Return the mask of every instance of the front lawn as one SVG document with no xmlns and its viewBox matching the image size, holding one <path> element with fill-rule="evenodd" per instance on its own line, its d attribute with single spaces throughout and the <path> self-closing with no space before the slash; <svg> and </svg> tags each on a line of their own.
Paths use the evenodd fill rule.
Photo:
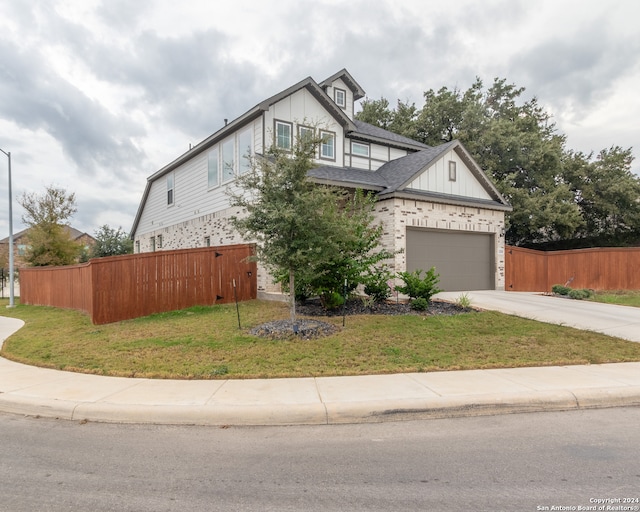
<svg viewBox="0 0 640 512">
<path fill-rule="evenodd" d="M 5 342 L 1 355 L 11 360 L 44 367 L 105 375 L 137 377 L 190 379 L 295 377 L 368 374 L 550 365 L 590 364 L 640 360 L 640 344 L 585 331 L 523 319 L 494 312 L 471 312 L 452 316 L 390 315 L 355 315 L 346 317 L 346 326 L 342 328 L 342 317 L 323 317 L 319 319 L 339 326 L 338 334 L 310 340 L 271 340 L 249 335 L 250 328 L 275 319 L 289 317 L 286 304 L 263 301 L 253 301 L 240 304 L 241 329 L 239 329 L 235 305 L 199 307 L 101 326 L 92 325 L 87 316 L 78 312 L 47 307 L 19 305 L 6 310 L 6 300 L 0 302 L 1 314 L 23 319 L 27 324 Z"/>
</svg>

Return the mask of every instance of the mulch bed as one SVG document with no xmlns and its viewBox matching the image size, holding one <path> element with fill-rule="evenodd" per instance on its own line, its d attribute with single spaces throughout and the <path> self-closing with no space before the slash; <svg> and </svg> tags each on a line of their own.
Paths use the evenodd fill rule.
<svg viewBox="0 0 640 512">
<path fill-rule="evenodd" d="M 254 335 L 274 339 L 288 339 L 294 337 L 307 340 L 330 335 L 340 331 L 338 326 L 309 317 L 335 317 L 355 315 L 417 315 L 421 316 L 452 315 L 474 311 L 473 309 L 465 308 L 452 303 L 435 300 L 429 302 L 429 308 L 425 311 L 417 311 L 412 309 L 408 303 L 398 302 L 390 302 L 375 304 L 367 304 L 364 300 L 353 299 L 346 302 L 344 307 L 340 307 L 333 310 L 327 310 L 322 307 L 319 300 L 308 300 L 296 306 L 296 312 L 299 316 L 295 325 L 289 320 L 279 320 L 266 323 L 256 327 L 249 332 Z"/>
</svg>

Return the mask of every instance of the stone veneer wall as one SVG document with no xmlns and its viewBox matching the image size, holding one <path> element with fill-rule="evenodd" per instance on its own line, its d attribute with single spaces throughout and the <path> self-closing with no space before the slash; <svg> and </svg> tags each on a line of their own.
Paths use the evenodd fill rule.
<svg viewBox="0 0 640 512">
<path fill-rule="evenodd" d="M 378 222 L 382 222 L 384 229 L 383 236 L 381 241 L 383 246 L 392 251 L 398 251 L 393 260 L 389 262 L 392 271 L 399 272 L 406 270 L 406 228 L 411 227 L 495 234 L 495 286 L 497 290 L 504 290 L 505 284 L 505 268 L 504 239 L 505 225 L 504 212 L 482 208 L 459 206 L 406 199 L 395 198 L 377 202 L 375 215 Z"/>
<path fill-rule="evenodd" d="M 504 212 L 480 208 L 475 208 L 396 198 L 377 202 L 375 214 L 377 222 L 382 222 L 384 230 L 381 242 L 383 246 L 392 251 L 399 251 L 389 263 L 392 271 L 398 272 L 406 270 L 406 226 L 435 229 L 464 231 L 495 234 L 495 261 L 496 265 L 495 280 L 496 289 L 503 290 L 505 285 L 505 272 L 504 233 L 505 227 Z M 210 237 L 210 246 L 220 246 L 247 243 L 232 227 L 228 221 L 228 217 L 241 214 L 237 208 L 230 208 L 218 212 L 206 215 L 172 226 L 164 227 L 136 238 L 134 242 L 139 242 L 141 252 L 151 252 L 151 237 L 162 237 L 162 247 L 156 247 L 156 250 L 167 250 L 206 247 L 206 237 Z M 266 298 L 281 293 L 280 286 L 273 284 L 271 277 L 264 267 L 259 263 L 257 281 L 259 298 Z"/>
</svg>

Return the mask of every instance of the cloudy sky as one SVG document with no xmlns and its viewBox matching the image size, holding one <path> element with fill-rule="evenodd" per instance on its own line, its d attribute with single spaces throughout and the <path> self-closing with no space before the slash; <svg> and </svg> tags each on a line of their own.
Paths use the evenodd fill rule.
<svg viewBox="0 0 640 512">
<path fill-rule="evenodd" d="M 42 193 L 49 184 L 76 193 L 78 211 L 71 220 L 73 226 L 92 235 L 103 224 L 130 230 L 148 176 L 224 125 L 224 118 L 234 119 L 264 99 L 310 75 L 319 82 L 345 67 L 373 100 L 385 97 L 394 105 L 397 99 L 422 105 L 423 91 L 445 87 L 467 89 L 478 76 L 488 86 L 496 76 L 526 88 L 554 117 L 558 131 L 568 136 L 568 148 L 587 153 L 618 145 L 640 151 L 640 2 L 634 0 L 459 0 L 448 2 L 429 0 L 235 0 L 231 2 L 195 0 L 0 0 L 0 149 L 12 154 L 14 233 L 24 228 L 17 199 L 25 192 Z M 0 238 L 8 236 L 7 158 L 0 153 Z"/>
</svg>

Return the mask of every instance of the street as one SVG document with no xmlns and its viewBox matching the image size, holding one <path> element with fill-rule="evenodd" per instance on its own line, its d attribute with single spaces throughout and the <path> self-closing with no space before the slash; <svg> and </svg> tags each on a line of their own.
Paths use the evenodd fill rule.
<svg viewBox="0 0 640 512">
<path fill-rule="evenodd" d="M 640 492 L 640 408 L 612 409 L 338 426 L 234 428 L 153 426 L 84 423 L 0 415 L 0 508 L 1 512 L 81 510 L 107 511 L 316 510 L 526 511 L 547 510 L 587 510 L 591 507 L 626 505 L 638 511 Z M 626 503 L 610 501 L 617 498 L 630 500 Z"/>
</svg>

